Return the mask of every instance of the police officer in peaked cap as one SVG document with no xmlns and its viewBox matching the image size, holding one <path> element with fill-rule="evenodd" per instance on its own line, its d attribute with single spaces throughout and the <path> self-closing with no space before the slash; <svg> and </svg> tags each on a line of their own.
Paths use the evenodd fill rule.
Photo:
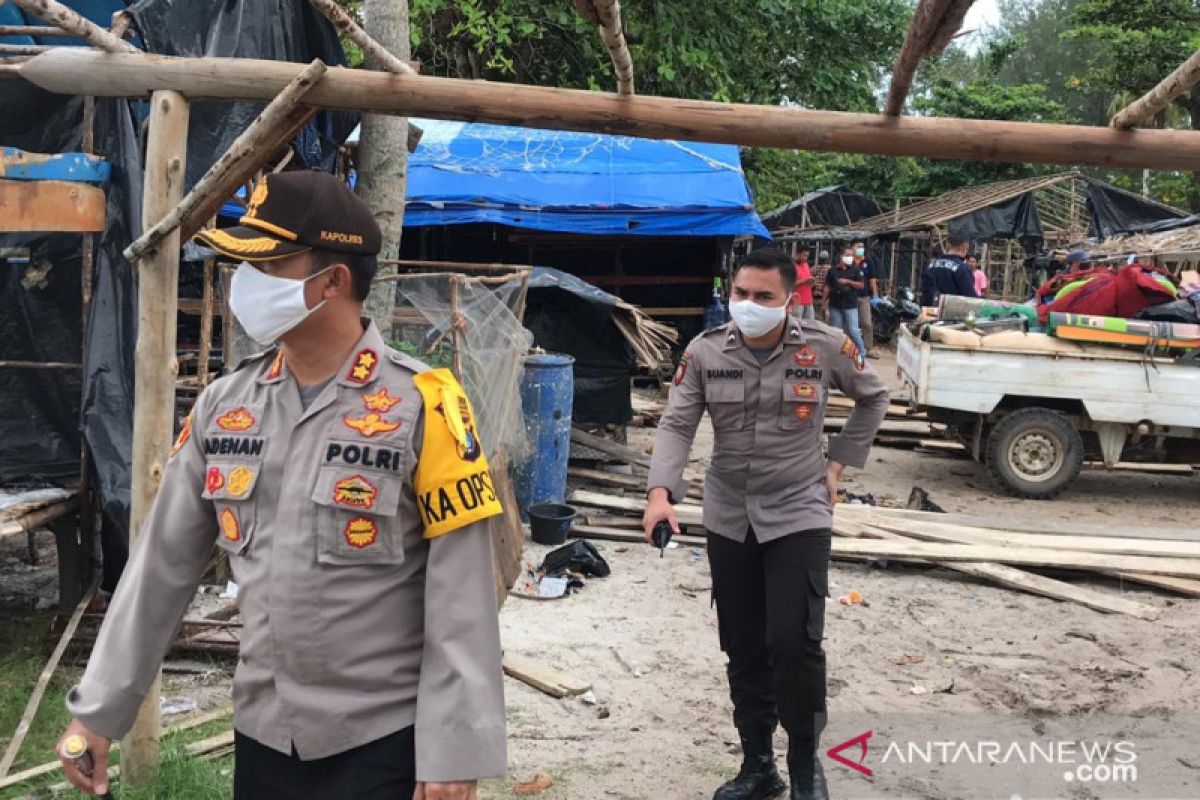
<svg viewBox="0 0 1200 800">
<path fill-rule="evenodd" d="M 501 512 L 467 395 L 447 370 L 435 370 L 393 349 L 362 313 L 380 250 L 380 231 L 368 208 L 339 180 L 325 173 L 298 171 L 265 176 L 255 189 L 238 227 L 202 231 L 199 242 L 240 263 L 232 279 L 231 308 L 248 334 L 270 349 L 213 383 L 199 398 L 170 452 L 158 493 L 112 600 L 86 671 L 67 699 L 72 721 L 65 736 L 84 736 L 96 765 L 106 764 L 110 741 L 126 734 L 188 607 L 215 545 L 229 554 L 243 626 L 234 685 L 235 799 L 302 798 L 368 800 L 474 800 L 477 779 L 504 775 L 506 764 L 504 703 L 489 518 Z M 93 795 L 108 790 L 105 768 L 85 776 L 78 761 L 63 759 L 70 782 Z"/>
<path fill-rule="evenodd" d="M 839 476 L 846 465 L 862 468 L 888 404 L 888 389 L 843 332 L 819 322 L 789 316 L 795 272 L 791 259 L 779 249 L 763 248 L 746 255 L 734 275 L 730 300 L 731 323 L 704 332 L 687 346 L 676 371 L 667 408 L 658 426 L 648 483 L 648 502 L 643 521 L 647 539 L 656 524 L 665 521 L 679 531 L 672 504 L 686 498 L 688 482 L 682 477 L 697 426 L 707 410 L 716 437 L 705 481 L 703 511 L 721 646 L 728 658 L 727 675 L 744 760 L 737 776 L 717 790 L 713 800 L 759 800 L 781 796 L 787 788 L 775 766 L 772 739 L 779 722 L 788 734 L 787 762 L 792 800 L 812 800 L 829 797 L 817 750 L 826 715 L 825 655 L 822 648 L 833 508 Z M 822 446 L 823 422 L 830 392 L 836 388 L 856 401 L 854 410 L 841 433 Z"/>
</svg>

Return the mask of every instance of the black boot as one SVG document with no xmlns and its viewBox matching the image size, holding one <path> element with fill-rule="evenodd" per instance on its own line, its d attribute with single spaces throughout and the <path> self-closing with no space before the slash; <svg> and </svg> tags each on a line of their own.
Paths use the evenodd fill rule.
<svg viewBox="0 0 1200 800">
<path fill-rule="evenodd" d="M 782 795 L 787 788 L 775 766 L 771 731 L 766 731 L 748 735 L 739 735 L 743 752 L 743 761 L 741 769 L 736 777 L 719 788 L 713 796 L 713 800 L 771 800 Z"/>
<path fill-rule="evenodd" d="M 788 766 L 791 785 L 790 800 L 829 800 L 828 790 L 820 759 L 817 743 L 810 741 L 789 743 Z"/>
</svg>

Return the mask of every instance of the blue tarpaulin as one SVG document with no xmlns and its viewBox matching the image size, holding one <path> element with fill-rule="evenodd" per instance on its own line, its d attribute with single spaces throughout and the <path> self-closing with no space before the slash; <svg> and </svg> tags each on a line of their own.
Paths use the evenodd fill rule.
<svg viewBox="0 0 1200 800">
<path fill-rule="evenodd" d="M 545 130 L 494 125 L 413 119 L 425 131 L 417 151 L 410 155 L 405 227 L 492 223 L 534 230 L 603 235 L 714 236 L 751 235 L 770 238 L 754 210 L 736 146 Z M 241 214 L 237 206 L 226 206 L 229 217 Z"/>
</svg>

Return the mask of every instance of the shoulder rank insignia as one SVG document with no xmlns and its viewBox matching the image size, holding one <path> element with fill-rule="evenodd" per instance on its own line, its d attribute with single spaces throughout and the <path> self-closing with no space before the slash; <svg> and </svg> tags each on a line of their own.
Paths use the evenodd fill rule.
<svg viewBox="0 0 1200 800">
<path fill-rule="evenodd" d="M 226 484 L 227 491 L 230 497 L 237 498 L 241 498 L 246 495 L 252 486 L 255 474 L 250 467 L 240 465 L 231 469 L 228 474 Z"/>
<path fill-rule="evenodd" d="M 383 419 L 379 413 L 371 412 L 362 417 L 355 418 L 348 415 L 343 415 L 343 422 L 345 426 L 357 432 L 367 438 L 371 438 L 378 434 L 394 431 L 402 426 L 400 422 L 390 422 Z"/>
<path fill-rule="evenodd" d="M 346 377 L 349 381 L 360 384 L 368 383 L 373 375 L 378 362 L 377 352 L 370 348 L 365 348 L 357 353 Z"/>
<path fill-rule="evenodd" d="M 339 481 L 334 484 L 333 503 L 337 505 L 368 510 L 372 508 L 378 495 L 378 488 L 360 474 Z"/>
<path fill-rule="evenodd" d="M 216 423 L 222 430 L 236 432 L 245 431 L 254 426 L 256 420 L 252 413 L 248 411 L 245 407 L 239 407 L 222 415 L 216 419 Z"/>
<path fill-rule="evenodd" d="M 383 387 L 378 392 L 371 394 L 365 394 L 362 398 L 367 410 L 376 412 L 385 413 L 391 410 L 392 407 L 401 402 L 401 398 L 394 397 L 390 396 L 387 388 Z"/>
<path fill-rule="evenodd" d="M 344 529 L 344 537 L 347 544 L 357 549 L 363 549 L 373 544 L 377 540 L 378 532 L 377 524 L 372 518 L 359 516 L 349 520 Z"/>
<path fill-rule="evenodd" d="M 231 542 L 238 542 L 242 539 L 240 524 L 236 512 L 229 508 L 225 508 L 220 513 L 218 518 L 221 535 L 227 540 Z"/>
<path fill-rule="evenodd" d="M 190 412 L 185 419 L 180 431 L 170 452 L 171 458 L 179 452 L 191 437 L 192 427 L 192 415 Z"/>
<path fill-rule="evenodd" d="M 281 375 L 284 361 L 284 355 L 282 350 L 280 350 L 267 371 L 264 376 L 264 380 L 271 381 L 278 379 Z"/>
<path fill-rule="evenodd" d="M 793 357 L 796 364 L 801 367 L 809 367 L 814 366 L 818 360 L 817 352 L 809 345 L 804 345 L 796 351 Z"/>
</svg>

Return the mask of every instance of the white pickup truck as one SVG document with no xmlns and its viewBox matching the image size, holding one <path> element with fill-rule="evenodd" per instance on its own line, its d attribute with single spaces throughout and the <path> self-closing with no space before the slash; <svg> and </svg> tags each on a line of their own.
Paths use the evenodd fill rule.
<svg viewBox="0 0 1200 800">
<path fill-rule="evenodd" d="M 1029 498 L 1052 498 L 1068 486 L 1078 475 L 1085 459 L 1101 460 L 1110 468 L 1121 462 L 1200 464 L 1200 362 L 1186 363 L 1111 346 L 1082 345 L 1041 334 L 999 333 L 984 337 L 958 334 L 938 343 L 920 340 L 907 326 L 900 327 L 896 365 L 914 409 L 926 411 L 931 420 L 947 424 L 950 431 L 1011 495 Z"/>
</svg>

